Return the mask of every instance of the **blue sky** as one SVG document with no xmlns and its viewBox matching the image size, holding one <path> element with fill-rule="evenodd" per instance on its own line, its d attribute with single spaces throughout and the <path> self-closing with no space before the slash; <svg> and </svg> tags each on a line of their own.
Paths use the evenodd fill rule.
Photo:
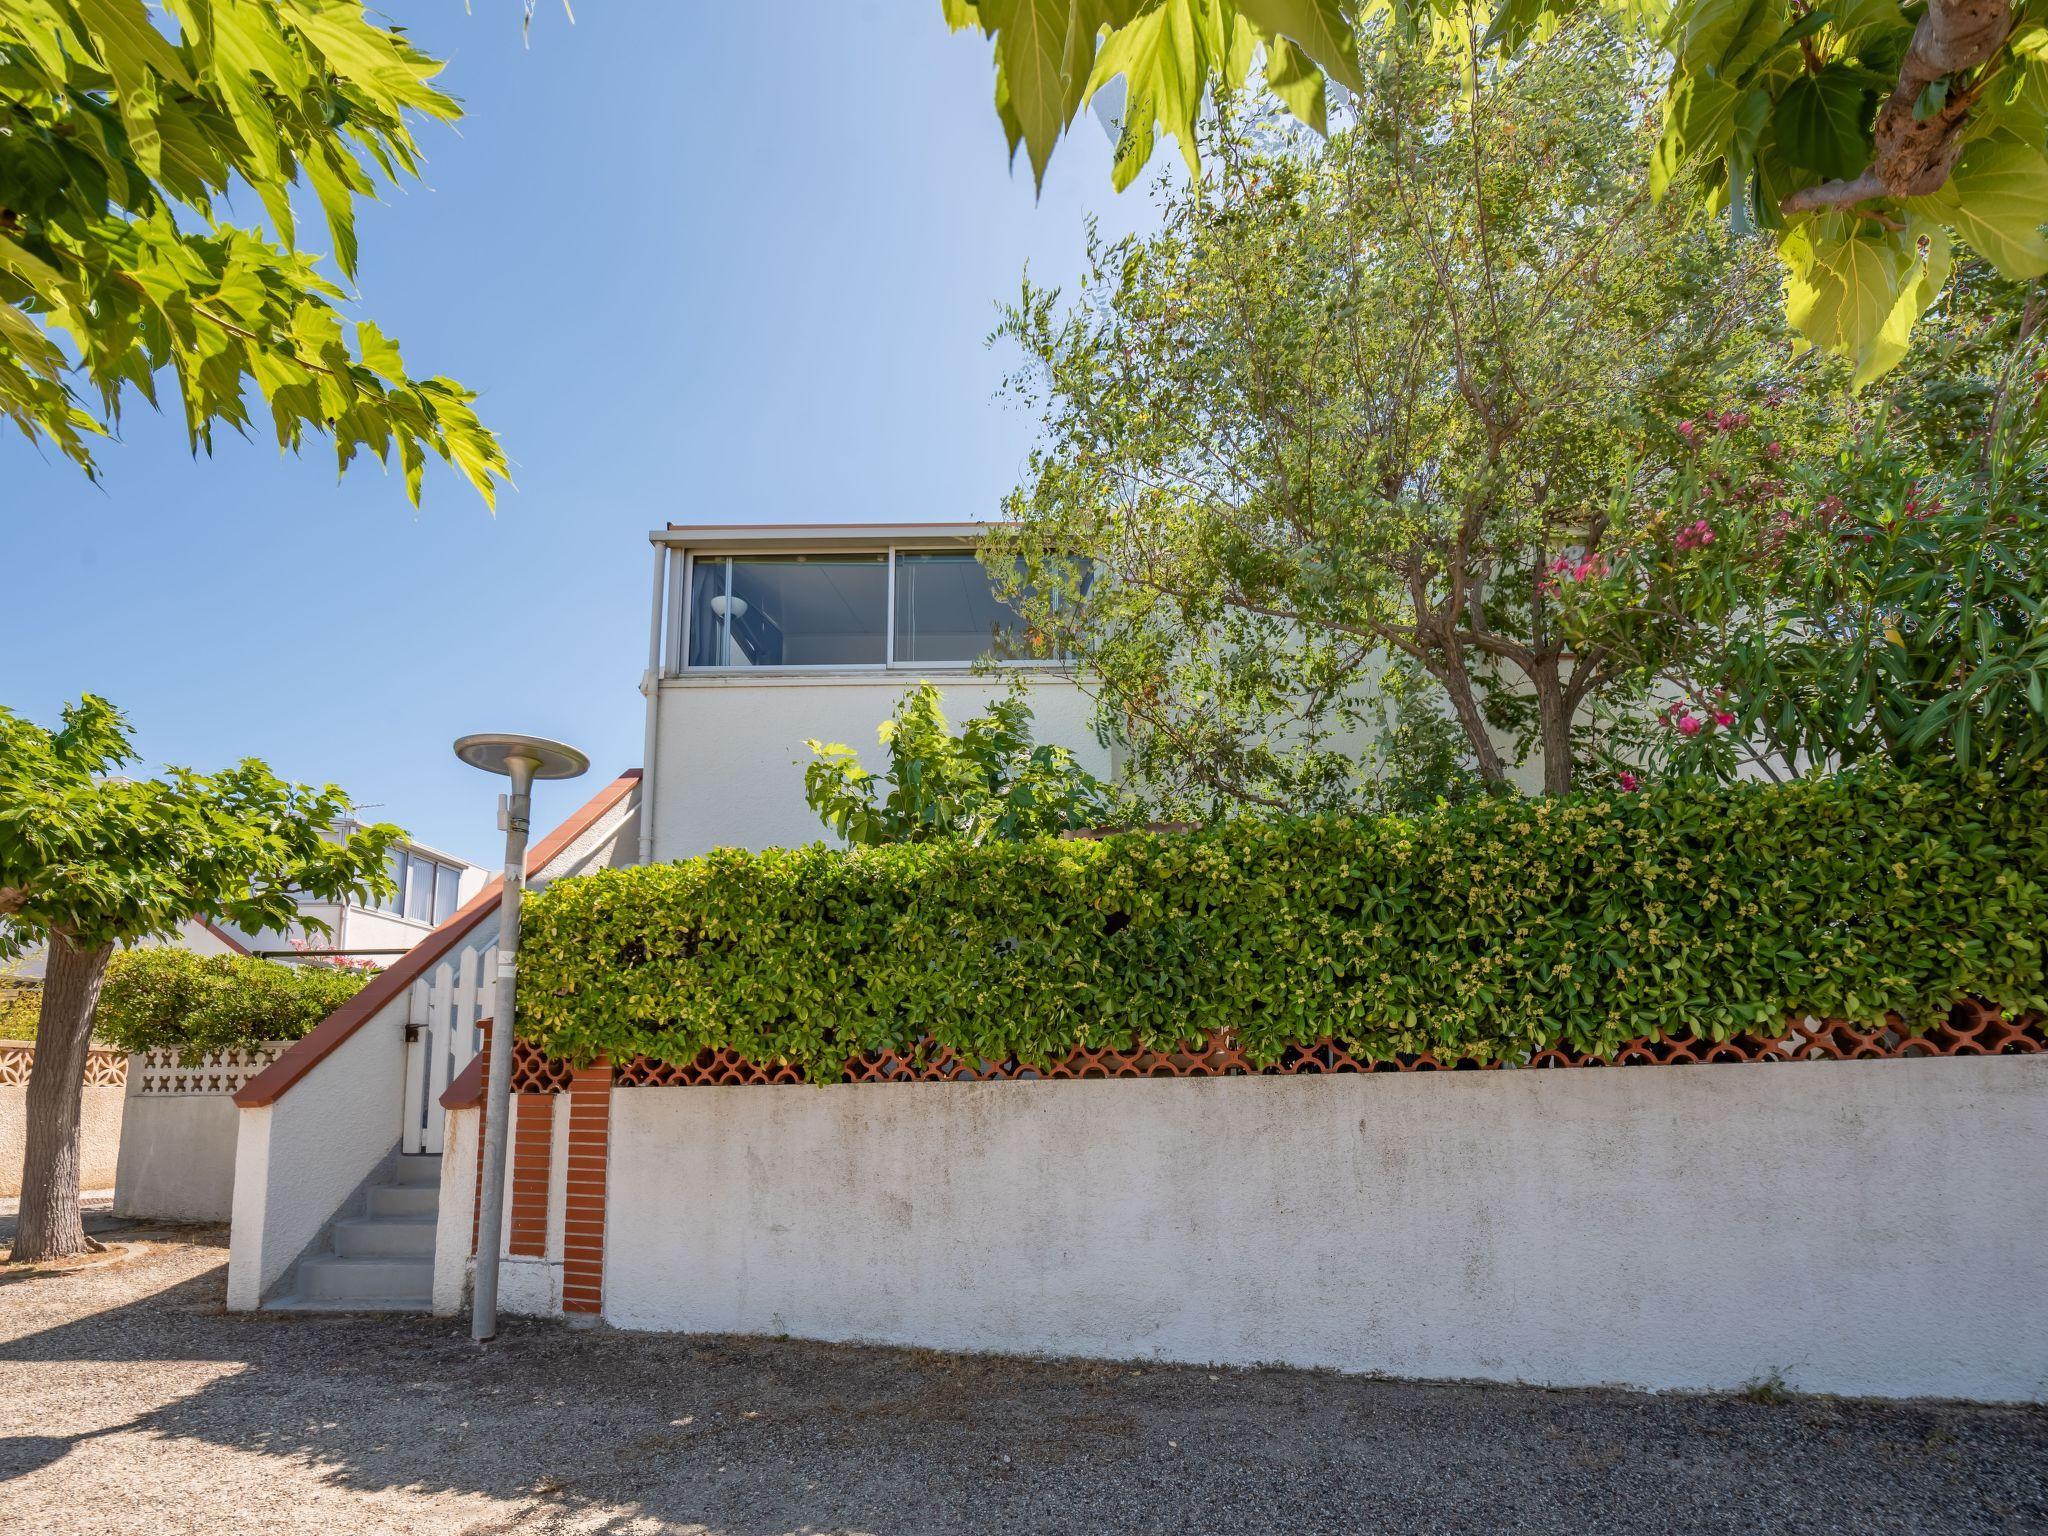
<svg viewBox="0 0 2048 1536">
<path fill-rule="evenodd" d="M 104 694 L 128 712 L 147 760 L 210 768 L 253 754 L 291 778 L 334 782 L 427 842 L 495 864 L 494 788 L 448 752 L 460 732 L 508 728 L 558 736 L 590 752 L 594 780 L 639 763 L 651 528 L 670 520 L 844 521 L 989 516 L 1018 476 L 1033 422 L 994 392 L 1014 358 L 985 346 L 998 300 L 1014 294 L 1026 262 L 1038 280 L 1068 282 L 1078 270 L 1090 212 L 1113 234 L 1150 220 L 1143 195 L 1109 190 L 1107 141 L 1091 125 L 1056 155 L 1042 198 L 1006 167 L 985 43 L 946 32 L 936 0 L 812 0 L 778 7 L 681 3 L 579 6 L 574 26 L 544 0 L 524 48 L 514 5 L 388 2 L 382 7 L 450 66 L 442 79 L 469 113 L 456 131 L 426 125 L 427 181 L 362 214 L 361 308 L 401 340 L 415 369 L 463 378 L 509 446 L 517 482 L 494 517 L 447 472 L 432 473 L 418 514 L 372 460 L 338 486 L 324 444 L 297 460 L 227 434 L 195 461 L 177 423 L 137 402 L 95 488 L 62 460 L 0 438 L 0 511 L 9 559 L 0 619 L 0 702 L 44 721 L 83 690 Z M 535 825 L 550 826 L 594 784 L 543 787 Z M 521 643 L 509 661 L 499 640 L 509 614 Z"/>
</svg>

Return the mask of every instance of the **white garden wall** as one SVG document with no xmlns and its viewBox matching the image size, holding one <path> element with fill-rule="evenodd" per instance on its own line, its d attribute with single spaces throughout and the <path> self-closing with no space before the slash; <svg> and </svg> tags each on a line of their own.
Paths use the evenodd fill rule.
<svg viewBox="0 0 2048 1536">
<path fill-rule="evenodd" d="M 1723 1389 L 1778 1371 L 1798 1390 L 2038 1401 L 2048 1397 L 2048 1339 L 2033 1305 L 2048 1280 L 2048 1056 L 1857 1062 L 1194 1080 L 623 1089 L 613 1096 L 604 1316 L 618 1326 L 883 1341 L 929 1347 L 1231 1363 L 1279 1362 L 1408 1376 Z"/>
<path fill-rule="evenodd" d="M 200 1053 L 188 1061 L 177 1050 L 154 1050 L 129 1057 L 113 1210 L 117 1216 L 191 1222 L 226 1222 L 232 1214 L 239 1115 L 232 1096 L 285 1048 L 275 1041 L 244 1049 Z"/>
<path fill-rule="evenodd" d="M 80 1131 L 80 1187 L 85 1190 L 100 1191 L 114 1186 L 122 1130 L 124 1089 L 119 1086 L 83 1086 Z M 0 1199 L 19 1196 L 26 1143 L 26 1107 L 27 1089 L 25 1085 L 0 1084 Z"/>
</svg>

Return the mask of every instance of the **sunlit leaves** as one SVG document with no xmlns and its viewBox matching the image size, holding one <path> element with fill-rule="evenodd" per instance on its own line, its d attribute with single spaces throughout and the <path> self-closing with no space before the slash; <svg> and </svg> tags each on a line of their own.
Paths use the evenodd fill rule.
<svg viewBox="0 0 2048 1536">
<path fill-rule="evenodd" d="M 1822 183 L 1856 187 L 1875 166 L 1878 105 L 1893 91 L 1923 13 L 1892 0 L 1845 0 L 1796 8 L 1786 0 L 1607 0 L 1598 8 L 1643 44 L 1639 58 L 1614 74 L 1609 89 L 1629 94 L 1646 67 L 1663 75 L 1664 129 L 1651 156 L 1651 192 L 1660 199 L 1675 187 L 1743 232 L 1802 227 L 1821 215 L 1785 211 L 1784 200 Z M 1112 178 L 1126 187 L 1151 155 L 1162 127 L 1193 162 L 1192 125 L 1214 92 L 1243 82 L 1226 47 L 1232 20 L 1247 23 L 1268 47 L 1268 85 L 1296 116 L 1320 126 L 1326 106 L 1315 85 L 1323 75 L 1356 91 L 1355 62 L 1420 39 L 1456 59 L 1468 93 L 1486 70 L 1551 46 L 1562 23 L 1590 7 L 1589 0 L 1500 0 L 1489 8 L 1452 0 L 1127 0 L 1068 12 L 1082 28 L 1105 26 L 1098 81 L 1117 75 L 1130 93 Z M 1923 122 L 1966 104 L 1960 128 L 1970 146 L 1956 175 L 1936 195 L 1910 201 L 1867 189 L 1853 212 L 1895 232 L 1909 211 L 1934 222 L 2016 276 L 2048 270 L 2041 225 L 2048 210 L 2048 27 L 2038 4 L 2020 4 L 2006 44 L 1980 67 L 1921 84 L 1911 108 Z M 1929 264 L 1898 252 L 1873 260 L 1874 238 L 1807 230 L 1786 237 L 1785 258 L 1799 275 L 1789 313 L 1818 347 L 1853 360 L 1863 381 L 1874 379 L 1901 357 L 1899 323 L 1924 312 Z M 943 0 L 948 20 L 998 33 L 999 103 L 1011 92 L 998 25 L 1017 0 Z M 1056 120 L 1049 109 L 1030 129 L 1036 173 L 1072 109 Z"/>
<path fill-rule="evenodd" d="M 1779 1034 L 1788 1013 L 1925 1024 L 1966 995 L 2018 1012 L 2048 1005 L 2048 791 L 2036 777 L 2001 785 L 1983 776 L 1918 783 L 1870 773 L 1857 778 L 1715 789 L 1696 784 L 1544 802 L 1491 798 L 1407 817 L 1226 824 L 1199 834 L 970 844 L 951 840 L 840 852 L 822 847 L 734 852 L 555 881 L 526 908 L 519 980 L 520 1035 L 554 1056 L 684 1062 L 719 1047 L 829 1083 L 862 1051 L 948 1049 L 964 1059 L 1047 1065 L 1079 1047 L 1170 1050 L 1225 1028 L 1256 1063 L 1330 1037 L 1355 1054 L 1521 1059 L 1550 1044 L 1608 1054 L 1637 1035 Z"/>
<path fill-rule="evenodd" d="M 976 27 L 992 40 L 997 73 L 996 102 L 1013 149 L 1023 144 L 1039 184 L 1054 146 L 1091 95 L 1113 80 L 1123 81 L 1124 97 L 1114 175 L 1118 187 L 1127 185 L 1147 163 L 1162 127 L 1194 161 L 1193 124 L 1211 88 L 1243 85 L 1258 44 L 1266 46 L 1268 79 L 1292 112 L 1319 127 L 1324 109 L 1323 74 L 1355 89 L 1360 82 L 1349 0 L 942 0 L 945 19 L 956 29 Z"/>
<path fill-rule="evenodd" d="M 412 116 L 453 120 L 459 108 L 432 83 L 442 66 L 415 50 L 400 30 L 374 24 L 354 0 L 170 0 L 159 14 L 136 0 L 0 0 L 0 97 L 10 108 L 0 147 L 0 410 L 32 441 L 46 440 L 93 473 L 92 438 L 115 429 L 128 391 L 156 403 L 156 374 L 172 374 L 194 448 L 208 447 L 216 423 L 244 432 L 254 425 L 244 391 L 255 386 L 280 446 L 297 449 L 308 432 L 331 436 L 343 467 L 364 447 L 383 460 L 395 445 L 415 502 L 426 455 L 445 459 L 489 501 L 507 466 L 461 385 L 407 373 L 397 349 L 380 335 L 361 357 L 348 350 L 342 292 L 296 244 L 293 189 L 308 188 L 322 207 L 336 268 L 345 279 L 356 270 L 355 204 L 379 183 L 417 172 Z M 275 238 L 226 222 L 227 195 L 236 186 L 254 190 Z"/>
<path fill-rule="evenodd" d="M 170 935 L 188 918 L 224 920 L 250 931 L 283 930 L 299 919 L 299 892 L 323 900 L 364 900 L 388 892 L 387 852 L 403 835 L 396 826 L 343 827 L 350 805 L 338 787 L 287 784 L 253 758 L 212 775 L 172 767 L 156 780 L 131 777 L 125 771 L 135 760 L 126 720 L 104 700 L 88 694 L 64 709 L 59 727 L 45 729 L 0 705 L 0 959 L 60 931 L 82 948 Z"/>
<path fill-rule="evenodd" d="M 1951 225 L 1965 242 L 1994 264 L 2008 278 L 2032 278 L 2048 273 L 2048 238 L 2041 227 L 2048 221 L 2048 160 L 2039 147 L 2001 134 L 1971 144 L 1943 190 L 1929 197 L 1911 200 L 1908 206 L 1924 216 Z"/>
</svg>

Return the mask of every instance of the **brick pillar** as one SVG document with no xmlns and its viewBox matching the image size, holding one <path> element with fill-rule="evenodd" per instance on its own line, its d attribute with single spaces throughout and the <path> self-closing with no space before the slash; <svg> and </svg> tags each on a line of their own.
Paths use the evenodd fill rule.
<svg viewBox="0 0 2048 1536">
<path fill-rule="evenodd" d="M 614 1074 L 608 1061 L 603 1059 L 573 1074 L 569 1091 L 568 1165 L 565 1210 L 565 1263 L 563 1279 L 564 1313 L 597 1315 L 602 1310 L 610 1106 Z"/>
<path fill-rule="evenodd" d="M 538 1257 L 545 1255 L 548 1215 L 548 1200 L 553 1140 L 555 1094 L 524 1092 L 517 1095 L 511 1154 L 511 1206 L 508 1250 L 511 1255 Z"/>
</svg>

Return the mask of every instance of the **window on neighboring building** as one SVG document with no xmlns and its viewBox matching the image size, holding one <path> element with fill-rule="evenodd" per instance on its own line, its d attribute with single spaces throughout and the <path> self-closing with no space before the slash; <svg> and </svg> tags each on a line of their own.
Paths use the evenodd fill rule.
<svg viewBox="0 0 2048 1536">
<path fill-rule="evenodd" d="M 460 871 L 451 865 L 437 863 L 435 870 L 432 921 L 437 925 L 447 921 L 458 909 L 459 901 Z"/>
<path fill-rule="evenodd" d="M 461 868 L 418 852 L 396 851 L 390 857 L 390 869 L 397 886 L 393 893 L 377 902 L 374 909 L 416 921 L 438 924 L 447 920 L 457 910 Z"/>
<path fill-rule="evenodd" d="M 686 668 L 919 666 L 1043 660 L 1021 616 L 1001 599 L 972 551 L 909 551 L 783 556 L 695 556 L 689 563 L 683 655 Z"/>
</svg>

